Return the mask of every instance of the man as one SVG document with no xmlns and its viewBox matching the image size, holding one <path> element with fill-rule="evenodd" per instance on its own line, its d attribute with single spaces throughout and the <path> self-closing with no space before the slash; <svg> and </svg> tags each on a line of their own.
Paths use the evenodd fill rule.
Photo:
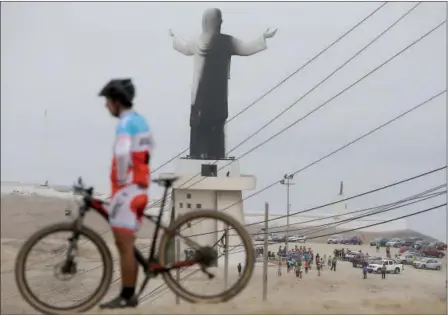
<svg viewBox="0 0 448 315">
<path fill-rule="evenodd" d="M 238 263 L 237 268 L 239 277 L 241 277 L 242 266 L 241 263 Z"/>
<path fill-rule="evenodd" d="M 367 279 L 367 271 L 368 273 L 367 264 L 365 263 L 363 263 L 362 268 L 363 275 L 363 279 Z"/>
<path fill-rule="evenodd" d="M 331 269 L 329 270 L 333 271 L 336 271 L 336 267 L 337 261 L 336 257 L 333 257 L 332 262 Z"/>
<path fill-rule="evenodd" d="M 387 269 L 386 264 L 383 264 L 381 268 L 381 271 L 382 279 L 386 279 L 386 277 Z"/>
<path fill-rule="evenodd" d="M 106 106 L 112 116 L 120 119 L 116 128 L 116 136 L 114 144 L 112 164 L 110 176 L 112 190 L 109 210 L 109 218 L 120 257 L 122 288 L 120 295 L 108 302 L 100 305 L 100 308 L 112 309 L 117 308 L 134 307 L 138 306 L 138 298 L 135 294 L 135 288 L 138 272 L 138 266 L 134 256 L 133 246 L 136 232 L 140 226 L 143 213 L 148 201 L 147 191 L 150 183 L 150 170 L 149 163 L 153 145 L 153 139 L 151 130 L 145 119 L 133 110 L 133 101 L 135 94 L 135 87 L 130 79 L 116 79 L 110 81 L 98 94 L 106 98 Z"/>
<path fill-rule="evenodd" d="M 281 271 L 282 267 L 282 261 L 281 259 L 283 258 L 279 257 L 278 264 L 278 273 L 277 271 L 278 276 L 281 276 L 282 274 L 282 269 Z"/>
<path fill-rule="evenodd" d="M 322 275 L 321 274 L 321 263 L 320 256 L 319 258 L 317 254 L 316 259 L 316 265 L 318 273 L 318 276 Z"/>
<path fill-rule="evenodd" d="M 298 259 L 296 263 L 296 277 L 301 278 L 302 278 L 302 263 L 301 259 Z"/>
</svg>

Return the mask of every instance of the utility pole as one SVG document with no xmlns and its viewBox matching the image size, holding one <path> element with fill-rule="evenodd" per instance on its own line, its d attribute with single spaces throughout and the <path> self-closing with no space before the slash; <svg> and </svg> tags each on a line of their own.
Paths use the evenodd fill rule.
<svg viewBox="0 0 448 315">
<path fill-rule="evenodd" d="M 265 202 L 265 225 L 263 230 L 262 228 L 262 232 L 264 229 L 264 248 L 263 252 L 264 256 L 263 267 L 263 292 L 262 297 L 263 301 L 267 301 L 267 291 L 268 269 L 268 234 L 269 236 L 268 230 L 269 208 L 269 204 Z"/>
<path fill-rule="evenodd" d="M 287 252 L 289 250 L 288 245 L 288 241 L 290 226 L 290 186 L 295 184 L 292 181 L 292 180 L 294 176 L 293 174 L 285 174 L 283 179 L 280 182 L 280 184 L 285 185 L 287 189 L 287 195 L 286 193 L 287 201 L 287 233 L 285 239 L 285 246 Z"/>
</svg>

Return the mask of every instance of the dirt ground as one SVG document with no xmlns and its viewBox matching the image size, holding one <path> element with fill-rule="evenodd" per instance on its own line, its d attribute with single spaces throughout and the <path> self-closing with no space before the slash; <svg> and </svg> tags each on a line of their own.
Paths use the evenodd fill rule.
<svg viewBox="0 0 448 315">
<path fill-rule="evenodd" d="M 302 279 L 298 279 L 284 269 L 281 277 L 277 276 L 277 266 L 269 267 L 268 284 L 268 300 L 262 303 L 262 266 L 258 264 L 250 282 L 245 290 L 231 301 L 216 305 L 202 305 L 192 304 L 182 301 L 177 306 L 175 296 L 162 286 L 160 290 L 148 295 L 153 290 L 162 285 L 162 278 L 152 281 L 145 292 L 146 297 L 137 309 L 115 312 L 122 314 L 220 314 L 227 313 L 250 314 L 442 314 L 447 314 L 446 300 L 447 296 L 446 283 L 446 260 L 441 271 L 417 270 L 407 265 L 401 274 L 388 275 L 386 281 L 377 275 L 370 275 L 364 281 L 360 269 L 354 268 L 349 263 L 339 262 L 335 273 L 325 268 L 319 277 L 314 269 Z M 15 283 L 13 270 L 15 256 L 24 239 L 33 232 L 45 225 L 65 220 L 64 211 L 67 201 L 53 198 L 18 196 L 2 196 L 1 219 L 1 314 L 37 314 L 26 304 L 18 293 Z M 41 259 L 30 267 L 29 277 L 40 295 L 49 297 L 52 302 L 70 302 L 85 296 L 86 291 L 93 290 L 95 282 L 102 270 L 99 259 L 89 246 L 81 250 L 87 254 L 79 276 L 62 284 L 53 277 L 53 266 L 49 259 L 42 262 L 41 258 L 47 255 L 55 245 L 50 243 L 42 245 L 36 256 Z M 224 287 L 223 278 L 220 273 L 215 280 L 207 280 L 199 275 L 186 280 L 184 286 L 198 293 L 203 292 L 218 292 Z M 91 214 L 87 224 L 104 235 L 115 257 L 116 255 L 110 233 L 105 222 Z M 317 254 L 329 256 L 337 245 L 329 245 L 321 243 L 307 243 Z M 107 297 L 112 296 L 118 292 L 120 286 L 119 267 L 116 266 L 112 286 Z M 231 260 L 229 284 L 237 278 L 236 263 L 241 259 L 235 255 Z M 367 245 L 351 247 L 373 254 L 375 249 Z M 88 313 L 95 314 L 101 313 L 108 314 L 113 312 L 106 312 L 95 308 Z M 139 235 L 149 235 L 150 227 L 145 227 Z M 272 245 L 270 249 L 276 251 L 279 245 Z M 141 239 L 141 245 L 148 244 L 147 240 Z M 182 272 L 181 277 L 191 272 L 187 270 Z"/>
</svg>

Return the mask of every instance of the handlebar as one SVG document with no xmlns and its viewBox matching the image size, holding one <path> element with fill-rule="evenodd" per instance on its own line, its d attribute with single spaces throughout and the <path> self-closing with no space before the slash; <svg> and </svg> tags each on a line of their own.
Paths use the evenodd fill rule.
<svg viewBox="0 0 448 315">
<path fill-rule="evenodd" d="M 93 195 L 93 187 L 86 188 L 86 187 L 81 177 L 79 177 L 77 181 L 73 186 L 73 190 L 74 194 L 76 194 L 81 195 L 85 197 L 89 197 Z"/>
<path fill-rule="evenodd" d="M 93 187 L 91 187 L 87 188 L 84 182 L 80 176 L 77 181 L 73 186 L 73 190 L 74 194 L 83 195 L 81 196 L 87 197 L 91 197 L 93 194 Z M 165 175 L 165 176 L 157 178 L 152 180 L 152 182 L 156 183 L 166 188 L 170 188 L 173 184 L 173 183 L 179 179 L 179 177 L 172 175 Z"/>
</svg>

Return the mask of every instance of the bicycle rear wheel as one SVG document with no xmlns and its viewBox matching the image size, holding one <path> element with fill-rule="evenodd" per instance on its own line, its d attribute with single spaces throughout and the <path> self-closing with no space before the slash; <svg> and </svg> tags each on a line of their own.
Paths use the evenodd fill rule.
<svg viewBox="0 0 448 315">
<path fill-rule="evenodd" d="M 84 298 L 78 303 L 71 306 L 59 307 L 52 305 L 40 300 L 35 293 L 30 288 L 28 279 L 26 278 L 27 262 L 31 250 L 44 238 L 56 233 L 63 232 L 74 233 L 74 223 L 60 223 L 46 227 L 32 235 L 23 245 L 20 250 L 16 259 L 15 268 L 15 276 L 18 289 L 24 300 L 36 310 L 45 314 L 70 314 L 84 312 L 95 306 L 104 296 L 107 292 L 111 283 L 113 270 L 113 263 L 112 256 L 106 244 L 99 234 L 87 227 L 83 227 L 79 232 L 81 236 L 93 243 L 100 254 L 100 258 L 103 266 L 103 270 L 100 283 L 91 296 Z M 58 264 L 55 270 L 60 270 Z M 65 254 L 60 257 L 65 259 Z"/>
<path fill-rule="evenodd" d="M 161 240 L 159 251 L 159 261 L 162 266 L 169 265 L 170 250 L 172 250 L 173 241 L 183 225 L 187 225 L 191 221 L 199 219 L 211 219 L 218 220 L 224 223 L 233 234 L 241 237 L 241 243 L 239 246 L 243 249 L 239 252 L 245 252 L 244 270 L 238 277 L 237 282 L 220 293 L 211 295 L 204 295 L 191 292 L 180 285 L 181 281 L 177 281 L 173 275 L 169 272 L 162 273 L 162 275 L 168 287 L 176 294 L 183 299 L 192 303 L 202 303 L 209 304 L 225 302 L 231 299 L 240 293 L 247 285 L 252 276 L 255 264 L 254 249 L 251 236 L 244 227 L 234 218 L 222 212 L 210 210 L 201 210 L 199 211 L 193 211 L 179 217 L 170 225 L 169 230 L 165 232 Z M 194 270 L 190 275 L 195 272 Z"/>
</svg>

